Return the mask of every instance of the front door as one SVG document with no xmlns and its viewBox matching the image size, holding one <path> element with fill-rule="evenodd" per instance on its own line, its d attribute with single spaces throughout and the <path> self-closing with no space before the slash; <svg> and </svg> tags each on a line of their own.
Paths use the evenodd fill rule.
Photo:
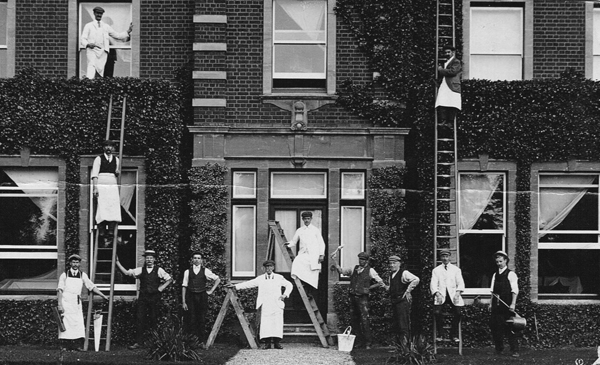
<svg viewBox="0 0 600 365">
<path fill-rule="evenodd" d="M 302 225 L 301 214 L 304 212 L 313 212 L 313 218 L 311 224 L 320 229 L 325 242 L 326 247 L 325 258 L 322 264 L 321 272 L 319 276 L 318 290 L 311 290 L 321 313 L 324 318 L 326 317 L 327 303 L 327 284 L 328 266 L 327 243 L 327 211 L 323 205 L 304 205 L 300 207 L 290 207 L 272 206 L 270 212 L 270 218 L 279 221 L 281 227 L 284 231 L 285 236 L 288 241 L 292 239 L 296 230 Z M 281 274 L 288 280 L 294 284 L 294 289 L 289 300 L 286 301 L 286 308 L 284 316 L 285 323 L 310 323 L 310 319 L 293 279 L 291 277 L 291 269 L 284 260 L 280 250 L 276 248 L 275 252 L 276 272 Z M 298 245 L 293 250 L 296 254 L 298 250 Z M 305 287 L 310 286 L 305 283 Z"/>
</svg>

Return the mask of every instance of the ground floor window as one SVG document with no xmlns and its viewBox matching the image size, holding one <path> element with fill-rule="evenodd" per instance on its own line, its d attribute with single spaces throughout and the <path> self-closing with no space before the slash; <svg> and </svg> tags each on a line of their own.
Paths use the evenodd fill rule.
<svg viewBox="0 0 600 365">
<path fill-rule="evenodd" d="M 600 284 L 597 279 L 600 273 L 600 235 L 598 187 L 599 174 L 584 174 L 544 173 L 539 175 L 538 223 L 538 290 L 540 298 L 596 298 L 600 292 Z"/>
<path fill-rule="evenodd" d="M 57 275 L 58 222 L 60 211 L 58 204 L 59 190 L 59 167 L 0 167 L 0 294 L 4 295 L 49 293 L 55 292 Z"/>
</svg>

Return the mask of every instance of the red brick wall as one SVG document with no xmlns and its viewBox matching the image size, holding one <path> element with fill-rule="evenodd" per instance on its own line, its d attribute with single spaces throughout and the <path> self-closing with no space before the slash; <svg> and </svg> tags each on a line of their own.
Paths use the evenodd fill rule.
<svg viewBox="0 0 600 365">
<path fill-rule="evenodd" d="M 141 1 L 140 18 L 141 23 L 140 30 L 141 37 L 140 48 L 140 78 L 158 78 L 173 79 L 175 72 L 182 67 L 191 66 L 193 54 L 192 43 L 194 32 L 193 17 L 195 0 L 145 0 Z"/>
<path fill-rule="evenodd" d="M 581 1 L 566 1 L 546 0 L 540 1 L 536 0 L 534 7 L 534 41 L 533 46 L 534 78 L 550 78 L 557 77 L 567 68 L 572 68 L 583 74 L 585 62 L 585 3 Z"/>
<path fill-rule="evenodd" d="M 16 0 L 16 7 L 15 66 L 16 71 L 25 67 L 34 67 L 44 75 L 58 77 L 67 77 L 68 25 L 68 0 L 36 0 L 22 1 Z"/>
<path fill-rule="evenodd" d="M 290 126 L 290 112 L 263 102 L 263 16 L 264 12 L 262 0 L 240 0 L 226 1 L 213 0 L 197 3 L 196 14 L 211 15 L 227 15 L 227 24 L 196 24 L 195 42 L 218 42 L 227 44 L 227 52 L 196 52 L 194 58 L 194 69 L 200 71 L 227 71 L 227 80 L 194 80 L 195 89 L 194 96 L 198 98 L 226 98 L 227 108 L 195 108 L 195 124 L 215 124 L 230 123 L 238 125 L 249 125 Z M 338 20 L 337 45 L 337 84 L 348 78 L 368 80 L 373 73 L 367 69 L 366 58 L 357 49 L 355 40 Z M 309 125 L 314 126 L 328 126 L 357 124 L 365 124 L 362 120 L 351 115 L 344 109 L 333 105 L 327 105 L 309 113 Z"/>
</svg>

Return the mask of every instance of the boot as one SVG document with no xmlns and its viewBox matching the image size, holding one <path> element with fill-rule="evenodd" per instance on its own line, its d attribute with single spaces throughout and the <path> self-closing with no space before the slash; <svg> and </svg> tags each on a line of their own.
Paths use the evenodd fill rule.
<svg viewBox="0 0 600 365">
<path fill-rule="evenodd" d="M 266 338 L 264 341 L 263 349 L 271 349 L 271 340 L 270 338 Z"/>
<path fill-rule="evenodd" d="M 274 338 L 274 348 L 277 349 L 283 349 L 283 348 L 280 343 L 281 338 Z"/>
</svg>

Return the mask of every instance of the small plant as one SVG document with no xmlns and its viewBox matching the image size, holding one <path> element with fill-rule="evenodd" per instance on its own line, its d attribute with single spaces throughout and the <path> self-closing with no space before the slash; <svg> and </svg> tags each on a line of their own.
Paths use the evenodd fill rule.
<svg viewBox="0 0 600 365">
<path fill-rule="evenodd" d="M 421 335 L 408 340 L 404 340 L 400 343 L 395 343 L 395 353 L 385 362 L 388 364 L 392 363 L 416 365 L 423 365 L 432 363 L 436 360 L 434 350 L 432 345 L 426 341 L 425 337 Z"/>
<path fill-rule="evenodd" d="M 161 361 L 175 361 L 198 360 L 202 360 L 202 356 L 195 350 L 201 347 L 198 337 L 185 331 L 179 319 L 175 318 L 174 320 L 169 321 L 159 328 L 149 331 L 150 337 L 146 342 L 146 345 L 149 349 L 148 354 L 148 358 Z"/>
</svg>

